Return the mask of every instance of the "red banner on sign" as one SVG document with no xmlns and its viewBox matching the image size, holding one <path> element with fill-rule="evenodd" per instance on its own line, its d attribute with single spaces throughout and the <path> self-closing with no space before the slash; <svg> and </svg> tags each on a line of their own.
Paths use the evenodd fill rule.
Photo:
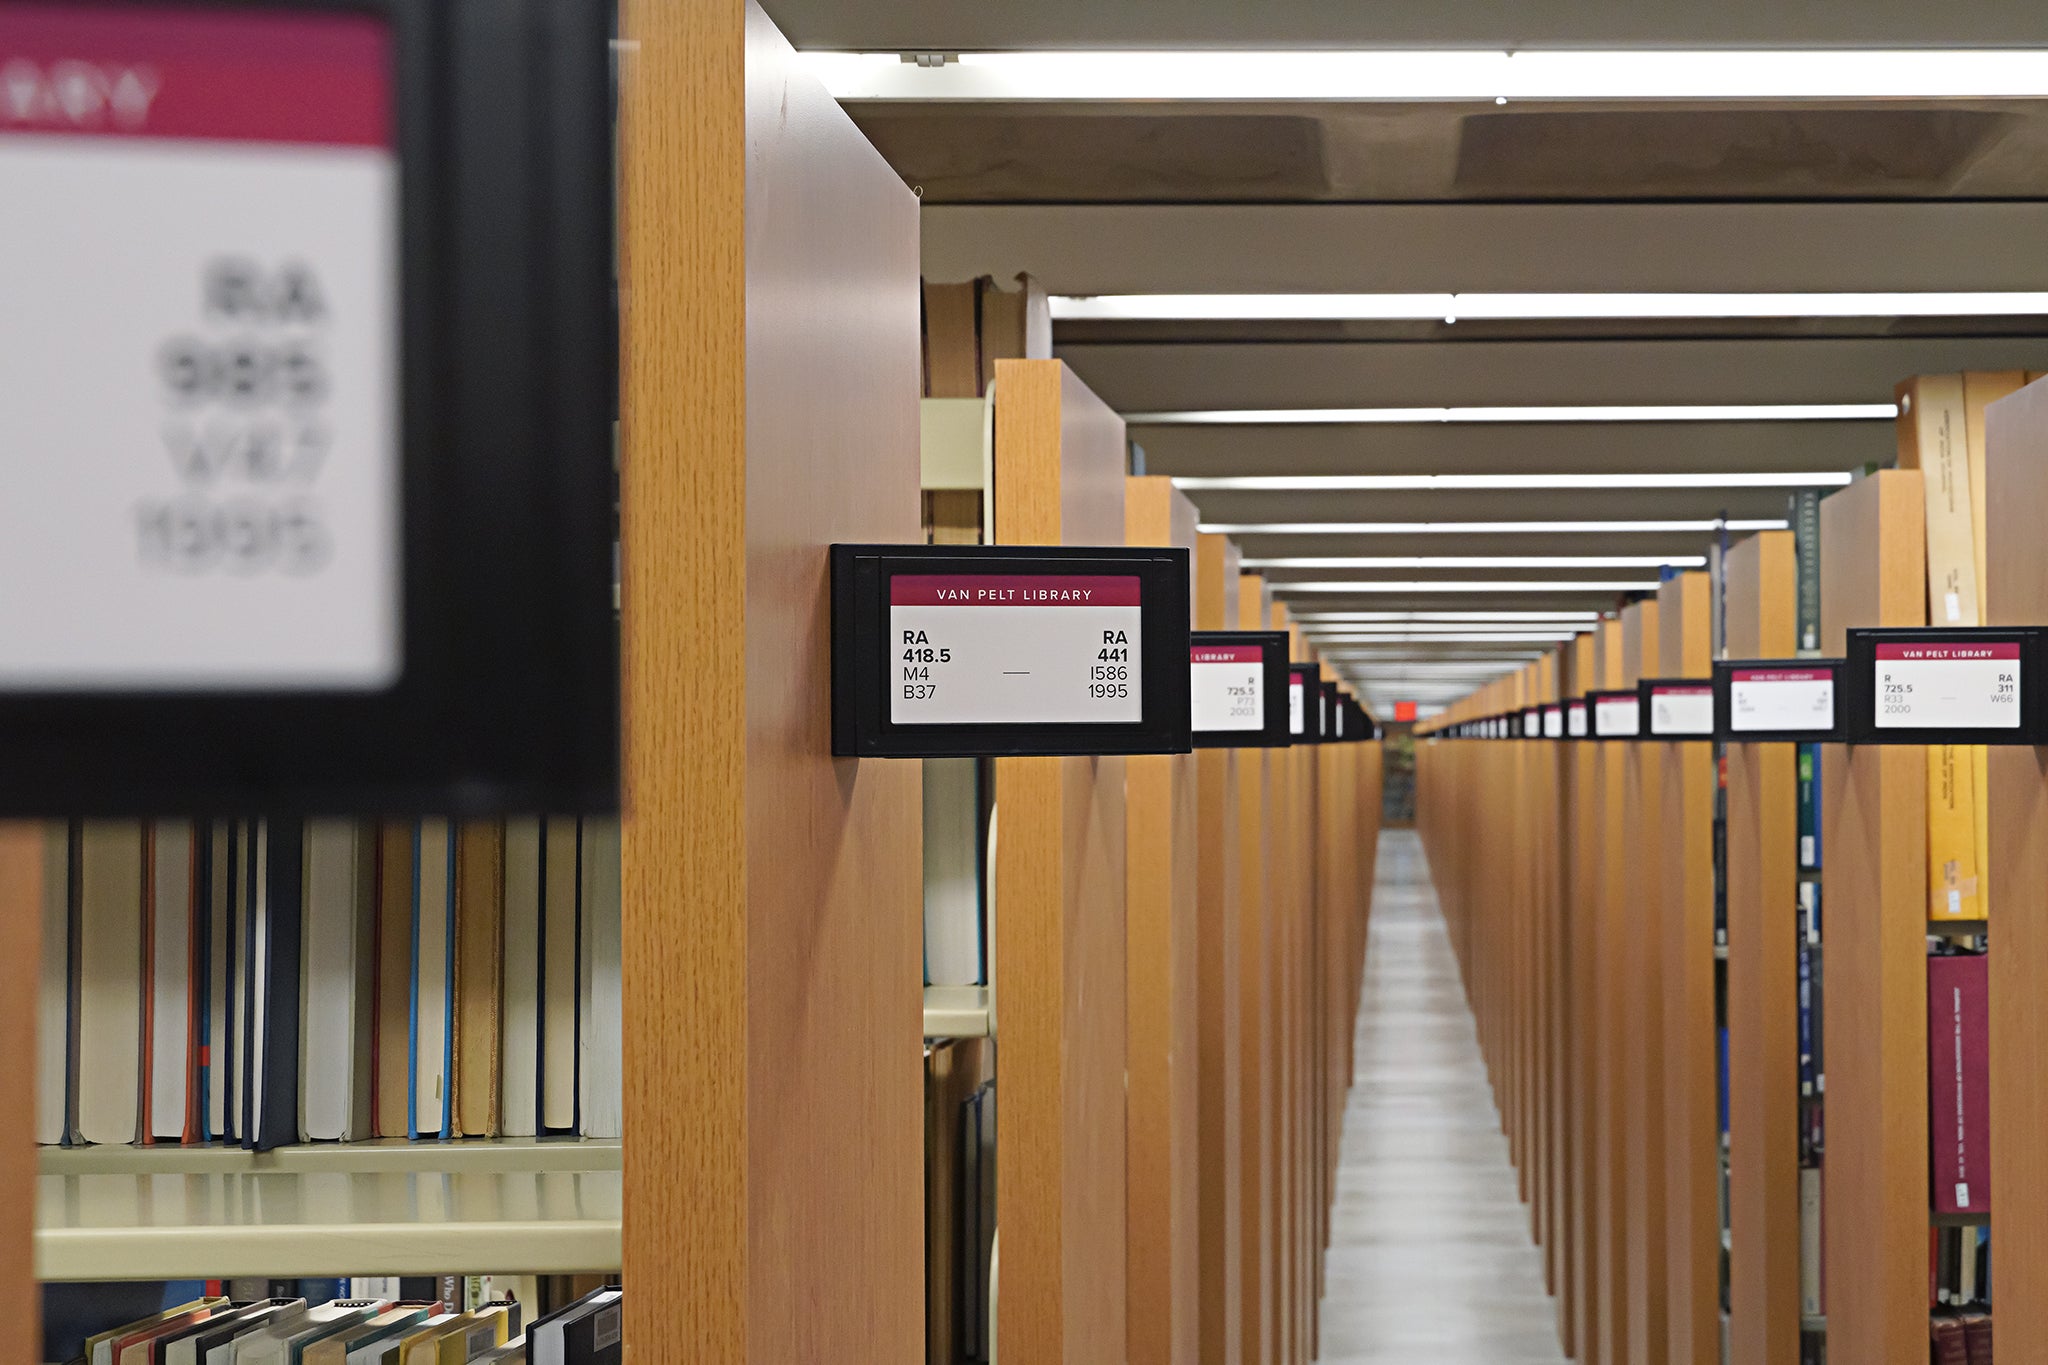
<svg viewBox="0 0 2048 1365">
<path fill-rule="evenodd" d="M 1141 605 L 1141 580 L 1135 576 L 1049 575 L 897 574 L 890 578 L 890 602 L 892 606 L 1111 606 L 1134 607 Z"/>
</svg>

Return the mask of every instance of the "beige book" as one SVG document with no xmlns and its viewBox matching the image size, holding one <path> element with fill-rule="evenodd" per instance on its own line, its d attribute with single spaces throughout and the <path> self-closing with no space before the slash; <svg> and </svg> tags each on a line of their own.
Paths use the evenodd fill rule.
<svg viewBox="0 0 2048 1365">
<path fill-rule="evenodd" d="M 466 1312 L 447 1316 L 421 1332 L 406 1338 L 399 1353 L 398 1365 L 440 1365 L 443 1344 L 453 1341 L 458 1350 L 466 1345 L 468 1330 L 474 1321 L 474 1314 Z"/>
<path fill-rule="evenodd" d="M 495 1136 L 499 1127 L 500 1075 L 500 1002 L 504 904 L 504 825 L 497 820 L 465 822 L 460 829 L 457 858 L 456 913 L 454 1131 L 461 1136 Z"/>
<path fill-rule="evenodd" d="M 301 1365 L 345 1365 L 350 1351 L 387 1332 L 395 1325 L 422 1314 L 424 1306 L 413 1303 L 393 1305 L 366 1319 L 305 1348 L 300 1358 Z"/>
<path fill-rule="evenodd" d="M 576 1128 L 578 1040 L 577 1029 L 581 984 L 578 971 L 580 873 L 578 822 L 574 819 L 549 819 L 544 836 L 542 979 L 542 1125 L 549 1130 L 568 1131 Z"/>
<path fill-rule="evenodd" d="M 1898 385 L 1898 467 L 1923 472 L 1929 594 L 1928 624 L 1935 626 L 1966 626 L 1980 623 L 1972 500 L 1969 487 L 1969 457 L 1963 376 L 1957 375 L 1920 376 Z"/>
<path fill-rule="evenodd" d="M 376 1029 L 374 1087 L 377 1137 L 404 1137 L 408 1135 L 408 1088 L 410 1081 L 410 1002 L 411 998 L 414 870 L 413 827 L 409 821 L 391 821 L 380 826 L 376 944 Z"/>
<path fill-rule="evenodd" d="M 36 1082 L 36 1141 L 44 1145 L 62 1144 L 66 1133 L 69 1068 L 71 959 L 70 926 L 71 849 L 70 828 L 63 820 L 43 824 L 42 898 Z"/>
<path fill-rule="evenodd" d="M 81 826 L 79 864 L 78 1016 L 79 1040 L 76 1058 L 77 1136 L 86 1143 L 123 1144 L 137 1141 L 140 1119 L 144 953 L 144 836 L 141 824 L 128 821 L 88 821 Z"/>
<path fill-rule="evenodd" d="M 1980 879 L 1973 825 L 1976 803 L 1972 746 L 1930 745 L 1925 749 L 1928 775 L 1927 799 L 1929 918 L 1949 920 L 1981 918 Z"/>
</svg>

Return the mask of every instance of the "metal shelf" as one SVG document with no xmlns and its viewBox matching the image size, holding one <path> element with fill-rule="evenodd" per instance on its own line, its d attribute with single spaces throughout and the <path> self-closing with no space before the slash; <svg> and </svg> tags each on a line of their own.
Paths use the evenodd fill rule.
<svg viewBox="0 0 2048 1365">
<path fill-rule="evenodd" d="M 513 1140 L 499 1142 L 322 1144 L 258 1154 L 220 1148 L 120 1147 L 44 1151 L 38 1185 L 36 1273 L 45 1280 L 128 1280 L 442 1273 L 461 1270 L 512 1273 L 605 1272 L 621 1265 L 622 1180 L 619 1143 Z"/>
<path fill-rule="evenodd" d="M 923 1036 L 927 1038 L 960 1038 L 989 1036 L 991 1032 L 991 1015 L 988 988 L 983 986 L 952 987 L 926 986 L 924 990 L 923 1017 Z"/>
</svg>

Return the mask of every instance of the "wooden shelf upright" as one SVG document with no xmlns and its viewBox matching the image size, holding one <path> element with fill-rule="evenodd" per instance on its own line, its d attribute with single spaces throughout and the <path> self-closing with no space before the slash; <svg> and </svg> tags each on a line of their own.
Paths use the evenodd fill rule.
<svg viewBox="0 0 2048 1365">
<path fill-rule="evenodd" d="M 1626 1091 L 1622 1077 L 1622 1032 L 1628 1025 L 1622 1007 L 1625 965 L 1621 948 L 1631 916 L 1627 901 L 1627 794 L 1624 778 L 1627 743 L 1591 743 L 1591 792 L 1590 931 L 1587 951 L 1592 967 L 1588 1038 L 1593 1119 L 1594 1303 L 1586 1364 L 1633 1365 L 1627 1353 L 1627 1310 L 1630 1273 L 1627 1238 Z M 1616 688 L 1626 685 L 1627 639 L 1633 628 L 1625 619 L 1604 622 L 1595 640 L 1597 687 Z"/>
<path fill-rule="evenodd" d="M 1128 1365 L 1178 1365 L 1195 1360 L 1198 1347 L 1198 1170 L 1197 755 L 1142 755 L 1125 758 L 1127 1037 L 1127 1349 Z M 1184 547 L 1194 558 L 1197 516 L 1193 504 L 1164 477 L 1133 477 L 1125 486 L 1125 544 Z"/>
<path fill-rule="evenodd" d="M 1928 1141 L 1926 951 L 1928 908 L 1925 750 L 1916 746 L 1825 746 L 1822 755 L 1822 843 L 1827 870 L 1824 1023 L 1828 1104 L 1823 1264 L 1830 1356 L 1843 1361 L 1915 1360 L 1927 1351 Z M 1840 656 L 1850 626 L 1923 626 L 1926 610 L 1924 503 L 1919 472 L 1889 469 L 1861 480 L 1821 503 L 1822 651 Z"/>
<path fill-rule="evenodd" d="M 2048 922 L 2036 909 L 2048 901 L 2048 749 L 1993 745 L 1989 751 L 1989 866 L 1994 942 L 1990 958 L 1990 1161 L 1997 1276 L 1997 1333 L 2000 1346 L 2018 1360 L 2048 1359 L 2048 1219 L 2036 1194 L 2048 1180 L 2048 1088 L 2040 1083 L 2041 1058 L 2048 1055 L 2048 1013 L 2041 1008 L 2043 983 L 2048 981 Z M 2038 625 L 2048 621 L 2048 541 L 2040 531 L 2048 506 L 2048 386 L 2038 382 L 1989 408 L 1986 462 L 1986 621 L 1994 625 Z"/>
<path fill-rule="evenodd" d="M 1793 951 L 1797 897 L 1795 745 L 1731 743 L 1727 748 L 1727 1005 L 1729 1092 L 1730 1361 L 1735 1365 L 1796 1365 L 1799 1347 L 1798 1068 L 1796 959 Z M 1724 568 L 1727 652 L 1730 659 L 1789 658 L 1796 652 L 1794 540 L 1790 531 L 1765 531 L 1733 545 Z"/>
<path fill-rule="evenodd" d="M 915 764 L 838 762 L 829 757 L 828 544 L 919 539 L 918 201 L 796 58 L 759 7 L 629 3 L 622 16 L 623 630 L 625 709 L 624 919 L 625 1193 L 626 1338 L 640 1363 L 918 1357 L 922 1337 L 919 772 Z"/>
<path fill-rule="evenodd" d="M 1562 756 L 1565 870 L 1560 961 L 1562 1052 L 1560 1111 L 1565 1115 L 1566 1177 L 1563 1189 L 1567 1226 L 1558 1248 L 1561 1260 L 1560 1337 L 1564 1350 L 1581 1365 L 1604 1365 L 1596 1331 L 1597 1236 L 1595 1218 L 1595 1104 L 1593 1047 L 1597 983 L 1594 959 L 1597 943 L 1594 901 L 1601 848 L 1596 822 L 1595 745 L 1569 741 Z M 1565 695 L 1574 698 L 1601 684 L 1598 632 L 1587 632 L 1569 648 Z"/>
<path fill-rule="evenodd" d="M 1271 924 L 1281 905 L 1277 869 L 1284 846 L 1272 802 L 1282 782 L 1282 759 L 1275 750 L 1238 750 L 1237 777 L 1240 894 L 1238 951 L 1240 1071 L 1240 1284 L 1242 1299 L 1240 1358 L 1247 1365 L 1274 1361 L 1276 1208 L 1265 1181 L 1278 1152 L 1271 1116 L 1278 1099 L 1271 1061 L 1271 1001 L 1267 980 L 1273 955 Z M 1272 629 L 1270 594 L 1262 576 L 1240 576 L 1238 630 Z"/>
<path fill-rule="evenodd" d="M 1621 750 L 1622 840 L 1616 851 L 1622 863 L 1621 898 L 1611 922 L 1617 969 L 1614 979 L 1622 1024 L 1617 1032 L 1621 1159 L 1624 1170 L 1625 1244 L 1628 1266 L 1623 1359 L 1643 1365 L 1665 1365 L 1667 1276 L 1664 1150 L 1663 1074 L 1662 867 L 1648 855 L 1663 833 L 1663 767 L 1666 745 L 1638 741 L 1616 746 Z M 1623 687 L 1659 675 L 1661 603 L 1653 598 L 1633 604 L 1623 612 Z"/>
<path fill-rule="evenodd" d="M 1651 843 L 1661 873 L 1653 938 L 1660 953 L 1661 1051 L 1651 1077 L 1661 1076 L 1663 1112 L 1664 1212 L 1663 1222 L 1667 1327 L 1664 1359 L 1671 1365 L 1718 1365 L 1720 1358 L 1719 1289 L 1720 1244 L 1713 835 L 1716 777 L 1713 745 L 1703 739 L 1661 743 L 1660 836 Z M 1711 583 L 1706 573 L 1688 572 L 1666 582 L 1659 591 L 1659 677 L 1705 678 L 1711 668 Z M 1654 1085 L 1646 1103 L 1660 1102 Z"/>
<path fill-rule="evenodd" d="M 1198 987 L 1199 1007 L 1198 1152 L 1200 1215 L 1199 1261 L 1200 1359 L 1207 1365 L 1233 1365 L 1238 1362 L 1242 1331 L 1242 1207 L 1239 1176 L 1243 1162 L 1240 1036 L 1239 941 L 1242 892 L 1238 775 L 1242 763 L 1262 762 L 1259 750 L 1198 749 Z M 1239 628 L 1239 550 L 1224 536 L 1198 532 L 1194 571 L 1194 603 L 1198 630 L 1222 630 Z"/>
<path fill-rule="evenodd" d="M 1001 1136 L 997 1146 L 998 1354 L 1016 1362 L 1120 1359 L 1126 1347 L 1125 1188 L 1125 760 L 1119 756 L 996 759 L 995 993 L 1000 1019 Z M 1058 360 L 1001 360 L 996 364 L 994 543 L 1022 545 L 1119 545 L 1125 537 L 1125 439 L 1122 421 Z"/>
</svg>

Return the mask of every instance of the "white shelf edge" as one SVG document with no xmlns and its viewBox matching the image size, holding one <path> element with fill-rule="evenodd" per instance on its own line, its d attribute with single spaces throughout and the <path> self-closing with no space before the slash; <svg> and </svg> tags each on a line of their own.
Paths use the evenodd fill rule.
<svg viewBox="0 0 2048 1365">
<path fill-rule="evenodd" d="M 964 1038 L 990 1036 L 989 988 L 982 986 L 926 986 L 924 990 L 923 1033 L 924 1038 Z"/>
</svg>

